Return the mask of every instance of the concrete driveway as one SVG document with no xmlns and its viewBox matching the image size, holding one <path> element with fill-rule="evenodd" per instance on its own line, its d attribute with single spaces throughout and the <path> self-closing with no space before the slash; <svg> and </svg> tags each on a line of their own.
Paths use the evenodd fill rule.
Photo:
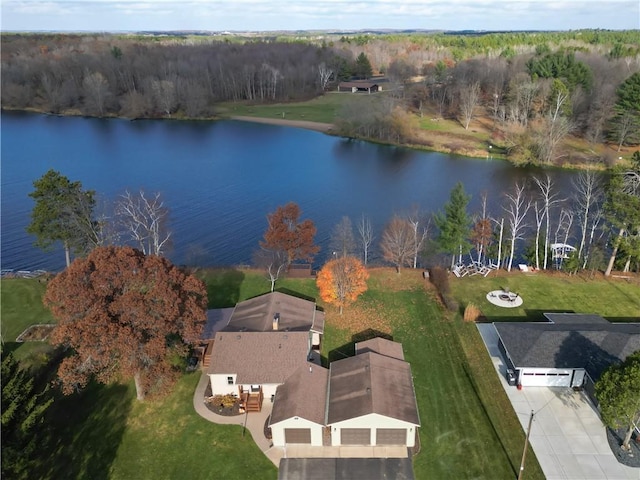
<svg viewBox="0 0 640 480">
<path fill-rule="evenodd" d="M 505 377 L 506 367 L 498 348 L 498 336 L 492 324 L 477 324 L 478 329 L 486 345 L 498 375 L 525 432 L 533 409 L 534 415 L 530 436 L 530 442 L 547 480 L 640 480 L 640 469 L 628 467 L 618 463 L 611 451 L 606 436 L 606 430 L 601 421 L 598 413 L 584 392 L 574 392 L 571 388 L 553 387 L 526 387 L 521 390 L 508 385 Z"/>
</svg>

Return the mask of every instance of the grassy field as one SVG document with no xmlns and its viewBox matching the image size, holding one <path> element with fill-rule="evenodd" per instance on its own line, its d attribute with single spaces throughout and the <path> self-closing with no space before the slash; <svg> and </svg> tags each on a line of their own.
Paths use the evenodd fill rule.
<svg viewBox="0 0 640 480">
<path fill-rule="evenodd" d="M 420 433 L 421 450 L 414 459 L 416 478 L 514 479 L 519 465 L 524 434 L 497 377 L 475 325 L 462 322 L 460 315 L 445 314 L 419 271 L 406 270 L 399 276 L 391 269 L 373 269 L 367 292 L 341 315 L 332 307 L 326 307 L 327 322 L 323 350 L 324 358 L 333 360 L 353 354 L 354 341 L 375 334 L 384 334 L 403 344 L 406 359 L 411 363 L 422 426 Z M 49 436 L 33 472 L 36 478 L 155 479 L 193 477 L 232 479 L 276 479 L 276 470 L 248 436 L 242 436 L 241 427 L 213 425 L 193 412 L 192 397 L 199 374 L 185 374 L 169 397 L 143 403 L 136 402 L 133 385 L 92 385 L 82 393 L 56 399 L 48 414 Z M 477 303 L 491 320 L 536 319 L 541 311 L 560 310 L 597 312 L 609 318 L 627 318 L 640 312 L 640 288 L 623 280 L 587 280 L 561 276 L 527 275 L 519 273 L 497 277 L 452 279 L 453 293 L 463 306 L 469 302 Z M 44 286 L 35 280 L 1 280 L 3 330 L 16 336 L 26 325 L 48 317 L 40 302 Z M 211 307 L 226 307 L 269 290 L 271 284 L 255 271 L 230 269 L 197 272 L 208 284 Z M 524 308 L 509 310 L 508 318 L 502 310 L 491 311 L 483 300 L 487 291 L 505 286 L 520 293 L 525 300 Z M 279 290 L 307 297 L 318 296 L 313 279 L 284 279 L 275 284 Z M 526 479 L 544 479 L 533 453 L 527 460 Z M 19 353 L 28 343 L 13 349 Z"/>
<path fill-rule="evenodd" d="M 329 93 L 305 102 L 288 103 L 284 104 L 254 105 L 234 103 L 224 103 L 218 106 L 218 112 L 222 117 L 241 116 L 245 116 L 265 118 L 271 118 L 291 120 L 300 120 L 331 124 L 335 122 L 349 94 L 341 93 Z M 349 98 L 351 100 L 367 100 L 362 96 Z"/>
</svg>

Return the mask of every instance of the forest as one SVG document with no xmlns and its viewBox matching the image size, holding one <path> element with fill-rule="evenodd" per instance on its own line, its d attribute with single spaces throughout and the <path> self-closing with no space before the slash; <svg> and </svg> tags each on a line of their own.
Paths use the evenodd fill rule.
<svg viewBox="0 0 640 480">
<path fill-rule="evenodd" d="M 336 134 L 385 142 L 430 148 L 427 121 L 454 120 L 469 136 L 482 129 L 488 132 L 487 143 L 517 163 L 560 164 L 570 148 L 581 153 L 582 161 L 602 167 L 613 166 L 622 154 L 630 156 L 640 143 L 640 31 L 585 30 L 568 32 L 512 32 L 471 35 L 438 33 L 326 34 L 251 36 L 216 35 L 2 34 L 2 108 L 78 115 L 135 118 L 217 118 L 222 104 L 237 103 L 257 105 L 302 101 L 335 92 L 338 82 L 353 79 L 374 79 L 384 90 L 369 101 L 353 103 L 347 95 L 335 122 Z"/>
</svg>

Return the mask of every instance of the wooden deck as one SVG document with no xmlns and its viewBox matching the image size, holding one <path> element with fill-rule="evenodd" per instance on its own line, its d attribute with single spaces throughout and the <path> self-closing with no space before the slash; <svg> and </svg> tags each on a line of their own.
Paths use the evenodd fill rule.
<svg viewBox="0 0 640 480">
<path fill-rule="evenodd" d="M 252 392 L 248 390 L 243 390 L 242 386 L 238 386 L 239 391 L 240 405 L 241 408 L 245 409 L 246 412 L 260 412 L 262 408 L 263 399 L 263 395 L 262 386 L 259 387 L 259 391 L 255 392 Z"/>
</svg>

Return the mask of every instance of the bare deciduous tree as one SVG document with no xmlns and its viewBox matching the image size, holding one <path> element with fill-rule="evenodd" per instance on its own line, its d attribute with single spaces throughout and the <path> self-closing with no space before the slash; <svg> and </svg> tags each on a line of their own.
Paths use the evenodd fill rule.
<svg viewBox="0 0 640 480">
<path fill-rule="evenodd" d="M 507 214 L 507 220 L 509 225 L 510 243 L 510 253 L 507 267 L 507 271 L 511 271 L 515 250 L 516 241 L 522 239 L 522 235 L 525 228 L 527 226 L 525 222 L 526 216 L 531 206 L 531 202 L 525 200 L 524 192 L 525 188 L 524 184 L 515 183 L 513 192 L 504 194 L 507 200 L 507 204 L 503 208 Z"/>
<path fill-rule="evenodd" d="M 174 112 L 177 106 L 177 93 L 175 83 L 169 80 L 154 80 L 151 85 L 155 101 L 159 109 L 169 116 Z"/>
<path fill-rule="evenodd" d="M 370 220 L 368 217 L 363 214 L 357 226 L 360 243 L 362 247 L 363 251 L 363 262 L 366 267 L 367 264 L 371 246 L 374 238 L 373 232 Z"/>
<path fill-rule="evenodd" d="M 352 254 L 355 250 L 355 241 L 353 233 L 352 223 L 349 217 L 343 216 L 340 222 L 334 228 L 331 236 L 330 247 L 337 256 L 343 258 Z"/>
<path fill-rule="evenodd" d="M 326 90 L 327 86 L 333 75 L 334 71 L 323 62 L 318 65 L 318 77 L 321 90 Z"/>
<path fill-rule="evenodd" d="M 83 87 L 85 98 L 85 102 L 89 105 L 90 109 L 96 111 L 100 117 L 105 114 L 105 110 L 108 94 L 109 96 L 109 85 L 104 76 L 99 72 L 88 73 L 88 70 L 85 74 L 83 81 Z"/>
<path fill-rule="evenodd" d="M 135 195 L 126 191 L 116 203 L 116 213 L 119 223 L 125 232 L 137 245 L 145 255 L 162 255 L 164 249 L 167 245 L 171 237 L 171 233 L 167 228 L 168 209 L 166 208 L 159 192 L 147 195 L 142 191 Z"/>
<path fill-rule="evenodd" d="M 406 217 L 412 229 L 413 239 L 413 249 L 412 254 L 413 258 L 412 261 L 414 269 L 417 268 L 418 258 L 428 236 L 430 220 L 426 220 L 422 217 L 418 208 L 416 208 Z"/>
<path fill-rule="evenodd" d="M 558 194 L 553 191 L 553 183 L 548 173 L 544 179 L 534 178 L 536 184 L 540 190 L 540 194 L 543 202 L 544 216 L 545 228 L 543 269 L 546 269 L 548 264 L 549 239 L 550 231 L 550 212 L 551 208 L 560 203 L 562 200 L 558 198 Z"/>
<path fill-rule="evenodd" d="M 383 232 L 381 243 L 381 249 L 383 254 L 383 258 L 396 266 L 398 273 L 400 273 L 402 266 L 411 266 L 412 257 L 414 249 L 414 235 L 412 225 L 405 219 L 394 216 Z"/>
<path fill-rule="evenodd" d="M 578 257 L 586 259 L 591 242 L 593 238 L 593 234 L 602 217 L 601 208 L 604 192 L 595 173 L 591 171 L 583 171 L 578 174 L 578 177 L 572 180 L 574 191 L 574 199 L 576 211 L 580 224 L 580 242 L 578 250 Z M 587 243 L 587 237 L 590 230 L 589 243 Z"/>
<path fill-rule="evenodd" d="M 264 248 L 260 248 L 254 255 L 254 262 L 257 267 L 264 270 L 271 285 L 270 292 L 274 291 L 276 281 L 277 281 L 282 273 L 286 270 L 287 264 L 287 254 L 282 250 L 272 250 Z"/>
<path fill-rule="evenodd" d="M 468 85 L 464 85 L 460 86 L 459 96 L 460 98 L 460 111 L 463 121 L 462 123 L 466 131 L 468 128 L 470 123 L 474 116 L 475 109 L 479 105 L 480 95 L 480 86 L 478 82 L 475 82 Z"/>
</svg>

